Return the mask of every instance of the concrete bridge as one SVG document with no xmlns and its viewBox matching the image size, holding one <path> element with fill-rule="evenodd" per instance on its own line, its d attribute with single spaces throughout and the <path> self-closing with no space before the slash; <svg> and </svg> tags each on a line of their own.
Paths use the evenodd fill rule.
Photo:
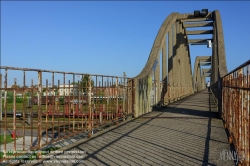
<svg viewBox="0 0 250 166">
<path fill-rule="evenodd" d="M 46 165 L 58 163 L 66 165 L 198 165 L 250 165 L 249 153 L 250 149 L 250 115 L 249 111 L 250 95 L 250 61 L 246 62 L 231 72 L 227 71 L 223 32 L 220 14 L 217 10 L 209 12 L 205 9 L 191 13 L 182 14 L 174 12 L 165 19 L 159 30 L 145 66 L 139 74 L 132 78 L 127 78 L 125 72 L 123 77 L 59 71 L 1 66 L 4 84 L 1 88 L 5 94 L 3 98 L 3 108 L 1 112 L 1 127 L 5 140 L 1 147 L 3 155 L 7 156 L 7 151 L 12 150 L 19 153 L 19 157 L 27 153 L 27 150 L 36 150 L 39 163 Z M 191 65 L 190 45 L 205 45 L 212 48 L 212 55 L 196 56 L 195 64 Z M 48 159 L 39 150 L 46 151 L 47 146 L 57 146 L 62 151 L 69 153 L 74 152 L 78 153 L 85 152 L 78 157 L 75 153 L 73 158 L 65 157 L 65 153 L 53 153 L 47 154 L 55 156 Z M 192 39 L 189 36 L 210 34 L 212 38 Z M 13 137 L 19 136 L 20 138 L 11 143 L 7 143 L 8 132 Z M 206 80 L 207 76 L 211 82 L 211 91 L 206 90 Z M 52 101 L 41 102 L 43 96 L 52 98 Z M 15 84 L 11 87 L 7 87 L 9 79 L 13 79 Z M 22 81 L 11 77 L 16 74 L 22 75 Z M 7 163 L 11 160 L 2 158 L 1 162 Z M 209 31 L 204 29 L 203 27 L 210 27 Z M 32 101 L 37 98 L 37 105 Z M 21 81 L 22 85 L 18 85 L 17 81 Z M 88 101 L 83 103 L 83 99 Z"/>
</svg>

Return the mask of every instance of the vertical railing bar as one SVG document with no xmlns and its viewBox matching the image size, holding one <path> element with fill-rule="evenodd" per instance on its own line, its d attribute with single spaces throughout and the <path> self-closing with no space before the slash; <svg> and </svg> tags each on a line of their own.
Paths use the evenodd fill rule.
<svg viewBox="0 0 250 166">
<path fill-rule="evenodd" d="M 38 149 L 41 149 L 42 145 L 42 124 L 41 126 L 42 120 L 42 93 L 43 89 L 42 84 L 42 72 L 40 71 L 38 71 L 38 102 L 39 100 L 38 107 L 38 126 L 37 124 L 38 128 Z M 39 157 L 42 154 L 38 154 Z"/>
<path fill-rule="evenodd" d="M 116 124 L 118 124 L 118 111 L 119 107 L 118 98 L 118 77 L 116 77 L 115 91 L 116 101 L 116 111 L 115 109 L 116 117 L 115 115 L 116 119 Z"/>
<path fill-rule="evenodd" d="M 107 83 L 106 81 L 107 85 L 107 90 L 108 94 L 107 92 L 108 97 L 107 95 L 107 101 L 106 114 L 107 118 L 106 119 L 108 122 L 109 118 L 109 105 L 110 91 L 109 83 L 109 79 L 107 76 Z"/>
<path fill-rule="evenodd" d="M 103 86 L 104 91 L 103 102 L 103 107 L 105 107 L 103 113 L 103 123 L 104 125 L 107 121 L 107 115 L 108 111 L 107 113 L 108 103 L 107 105 L 108 99 L 108 90 L 107 79 L 109 78 L 105 77 L 102 79 L 104 79 Z"/>
<path fill-rule="evenodd" d="M 52 102 L 50 105 L 50 108 L 52 112 L 52 141 L 54 141 L 55 137 L 55 133 L 54 135 L 55 131 L 55 129 L 54 131 L 55 127 L 55 121 L 54 123 L 55 119 L 55 113 L 54 109 L 53 104 Z M 52 85 L 54 88 L 54 72 L 52 72 Z M 53 100 L 51 101 L 53 102 Z"/>
<path fill-rule="evenodd" d="M 64 114 L 63 118 L 64 130 L 63 128 L 64 132 L 64 136 L 66 136 L 65 126 L 66 128 L 65 121 L 65 116 L 66 112 L 64 112 L 68 109 L 69 112 L 69 105 L 67 101 L 67 106 L 68 104 L 67 109 L 65 105 L 66 105 L 65 101 L 66 101 L 65 93 L 65 89 L 66 79 L 65 73 L 63 73 L 63 106 Z"/>
<path fill-rule="evenodd" d="M 104 118 L 102 117 L 104 117 L 103 113 L 104 115 L 104 110 L 103 105 L 104 107 L 104 102 L 105 90 L 103 86 L 103 80 L 104 82 L 103 78 L 104 79 L 102 75 L 102 79 L 101 83 L 102 81 L 101 85 L 102 83 L 101 88 L 102 95 L 101 99 L 102 103 L 101 101 L 102 112 L 102 116 L 101 114 L 102 118 L 101 116 L 102 122 L 103 123 L 104 122 Z"/>
<path fill-rule="evenodd" d="M 30 127 L 31 125 L 31 144 L 30 148 L 33 147 L 33 126 L 34 128 L 33 123 L 33 115 L 34 117 L 33 112 L 33 107 L 31 107 L 30 114 L 31 122 Z M 35 86 L 34 88 L 34 83 L 32 78 L 31 83 L 31 88 L 32 86 L 31 93 L 32 98 L 33 97 L 33 93 Z"/>
<path fill-rule="evenodd" d="M 13 133 L 12 137 L 14 138 L 14 153 L 18 152 L 17 151 L 16 146 L 16 96 L 17 82 L 16 77 L 14 80 L 14 91 L 13 98 L 14 96 L 13 105 L 13 130 L 12 135 Z"/>
<path fill-rule="evenodd" d="M 8 70 L 6 68 L 5 70 L 5 77 L 4 86 L 5 90 L 4 103 L 4 109 L 5 113 L 4 113 L 5 115 L 4 120 L 5 118 L 4 127 L 4 157 L 6 157 L 6 150 L 7 152 L 6 148 L 7 150 L 6 143 L 7 125 L 7 85 L 8 81 L 7 83 L 8 76 L 7 78 L 8 74 Z"/>
<path fill-rule="evenodd" d="M 70 93 L 70 80 L 68 80 L 68 89 L 67 87 L 68 91 L 67 95 L 68 95 L 69 110 L 68 113 L 69 111 L 68 118 L 68 130 L 70 136 L 71 128 L 71 124 L 70 123 L 71 119 L 70 121 L 71 113 L 71 106 L 72 108 Z"/>
<path fill-rule="evenodd" d="M 0 94 L 0 121 L 4 120 L 3 119 L 3 115 L 2 102 L 2 94 L 3 90 L 1 89 L 0 92 L 1 96 Z M 0 88 L 3 88 L 2 85 L 2 75 L 0 72 Z"/>
<path fill-rule="evenodd" d="M 47 124 L 48 126 L 48 114 L 50 114 L 51 109 L 48 109 L 48 104 L 51 104 L 49 103 L 48 102 L 48 87 L 49 89 L 48 84 L 48 79 L 46 79 L 46 98 L 45 96 L 46 99 L 45 104 L 46 104 L 45 108 L 46 110 L 45 115 L 46 119 L 45 123 L 46 137 L 46 143 L 48 143 L 48 129 L 46 128 L 48 128 Z M 49 108 L 51 108 L 50 106 Z"/>
<path fill-rule="evenodd" d="M 23 129 L 22 133 L 23 137 L 23 151 L 25 151 L 25 104 L 23 101 L 23 112 L 22 110 L 23 116 L 23 121 L 22 119 Z M 24 69 L 23 74 L 23 97 L 24 99 L 26 88 L 26 74 Z M 30 104 L 30 100 L 29 102 L 30 98 L 28 101 Z"/>
<path fill-rule="evenodd" d="M 81 118 L 82 116 L 81 121 L 82 126 L 81 124 L 82 127 L 81 128 L 82 131 L 86 130 L 84 128 L 84 126 L 83 124 L 85 123 L 83 117 L 86 115 L 83 113 L 85 105 L 83 101 L 85 101 L 83 89 L 83 75 L 81 75 L 81 80 L 79 86 L 80 84 L 80 89 L 82 97 L 82 100 L 83 104 L 81 108 L 81 116 L 82 114 Z"/>
<path fill-rule="evenodd" d="M 75 99 L 75 93 L 74 95 L 75 87 L 74 89 L 75 85 L 75 74 L 71 75 L 73 76 L 73 81 L 72 86 L 73 86 L 72 90 L 73 90 L 72 94 L 73 98 L 72 100 L 74 101 L 72 102 L 73 108 L 73 129 L 72 133 L 76 132 L 75 131 L 75 103 L 73 102 L 77 101 Z"/>
<path fill-rule="evenodd" d="M 53 114 L 54 115 L 56 115 L 57 119 L 58 122 L 59 118 L 59 113 L 56 109 L 55 102 L 55 94 L 54 96 L 55 92 L 54 90 L 55 84 L 55 74 L 56 73 L 52 72 L 52 83 L 50 89 L 50 93 L 52 90 L 52 93 L 50 97 L 52 101 L 51 102 L 51 106 Z M 58 138 L 55 139 L 58 139 L 60 138 L 59 126 L 57 128 L 57 134 Z M 53 123 L 56 123 L 54 121 L 54 120 L 53 118 Z M 55 124 L 53 126 L 53 128 L 55 128 Z"/>
<path fill-rule="evenodd" d="M 98 110 L 99 118 L 99 124 L 102 125 L 102 121 L 103 117 L 102 119 L 103 114 L 102 101 L 102 95 L 103 97 L 102 91 L 103 89 L 101 87 L 101 82 L 100 80 L 98 86 L 99 94 L 99 98 L 98 96 L 99 101 L 98 104 L 99 104 L 98 108 L 99 112 Z"/>
<path fill-rule="evenodd" d="M 123 113 L 124 119 L 125 117 L 125 96 L 126 98 L 125 93 L 126 83 L 125 85 L 126 78 L 126 74 L 124 71 L 123 76 L 123 89 L 122 87 L 123 91 L 123 111 L 122 109 Z"/>
<path fill-rule="evenodd" d="M 80 123 L 79 117 L 80 115 L 80 105 L 82 105 L 82 101 L 83 102 L 80 97 L 80 91 L 79 87 L 80 83 L 78 79 L 77 86 L 78 100 L 78 104 L 77 119 L 77 130 L 79 133 L 80 129 L 79 125 Z"/>
<path fill-rule="evenodd" d="M 99 113 L 99 109 L 98 105 L 99 103 L 98 99 L 99 101 L 98 94 L 99 83 L 98 81 L 98 77 L 96 74 L 95 79 L 96 81 L 93 92 L 93 96 L 95 100 L 94 105 L 95 122 L 95 126 L 99 126 L 99 121 L 98 123 L 99 119 L 98 121 Z"/>
<path fill-rule="evenodd" d="M 84 116 L 85 124 L 85 130 L 88 131 L 89 129 L 88 118 L 89 120 L 89 109 L 88 111 L 89 103 L 88 90 L 87 85 L 88 87 L 88 82 L 86 82 L 85 77 L 87 75 L 83 75 L 82 78 L 82 83 L 84 94 L 86 99 L 86 103 L 87 103 L 85 107 L 84 106 L 84 110 L 85 118 Z M 85 79 L 85 83 L 84 81 Z"/>
<path fill-rule="evenodd" d="M 60 121 L 61 115 L 60 108 L 58 108 L 58 104 L 55 104 L 56 109 L 55 107 L 55 109 L 58 114 L 58 139 L 60 139 L 61 135 L 61 130 Z M 53 101 L 57 103 L 58 98 L 55 94 L 54 87 L 53 85 L 53 97 L 56 97 L 56 100 Z M 60 85 L 60 80 L 58 80 L 58 84 L 57 87 L 61 86 Z"/>
<path fill-rule="evenodd" d="M 91 96 L 91 84 L 90 77 L 88 74 L 88 81 L 87 79 L 88 89 L 88 137 L 89 139 L 92 135 L 92 130 L 91 132 L 92 128 L 92 121 L 91 123 L 92 117 L 92 112 L 91 107 L 92 109 Z"/>
<path fill-rule="evenodd" d="M 91 108 L 91 132 L 92 130 L 91 135 L 93 135 L 94 121 L 94 113 L 93 102 L 94 100 L 93 99 L 92 92 L 93 94 L 94 84 L 93 82 L 93 88 L 92 85 L 92 77 L 93 76 L 89 75 L 90 89 L 90 94 Z"/>
<path fill-rule="evenodd" d="M 111 106 L 112 120 L 116 117 L 114 115 L 116 112 L 114 108 L 116 107 L 114 107 L 115 103 L 115 98 L 114 100 L 115 94 L 116 82 L 114 82 L 114 78 L 112 76 L 111 79 L 112 77 L 111 86 L 111 90 L 112 94 L 111 101 Z"/>
<path fill-rule="evenodd" d="M 111 102 L 110 106 L 111 118 L 112 121 L 113 119 L 114 115 L 113 117 L 114 113 L 113 108 L 114 103 L 113 99 L 114 95 L 113 86 L 114 86 L 113 77 L 111 77 L 110 85 L 111 93 L 110 104 Z"/>
</svg>

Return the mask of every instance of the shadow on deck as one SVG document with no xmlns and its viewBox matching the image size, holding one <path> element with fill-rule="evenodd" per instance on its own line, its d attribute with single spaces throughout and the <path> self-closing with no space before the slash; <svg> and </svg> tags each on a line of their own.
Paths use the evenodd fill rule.
<svg viewBox="0 0 250 166">
<path fill-rule="evenodd" d="M 41 164 L 35 165 L 53 165 L 60 162 L 63 165 L 137 165 L 235 165 L 233 160 L 229 160 L 224 152 L 230 151 L 230 147 L 227 140 L 227 136 L 221 118 L 220 120 L 211 94 L 206 91 L 202 92 L 176 102 L 140 117 L 102 131 L 96 134 L 90 139 L 84 139 L 71 145 L 61 149 L 67 152 L 79 151 L 85 153 L 58 154 L 55 158 L 46 160 Z M 72 157 L 64 158 L 65 155 L 71 155 Z M 82 163 L 74 163 L 74 159 Z M 46 161 L 55 163 L 45 163 Z"/>
</svg>

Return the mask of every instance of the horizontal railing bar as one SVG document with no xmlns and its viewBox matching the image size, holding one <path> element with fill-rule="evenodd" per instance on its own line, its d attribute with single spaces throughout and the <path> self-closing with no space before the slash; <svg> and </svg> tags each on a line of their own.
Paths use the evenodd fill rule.
<svg viewBox="0 0 250 166">
<path fill-rule="evenodd" d="M 67 74 L 82 75 L 86 75 L 97 76 L 110 77 L 125 78 L 122 76 L 114 76 L 108 75 L 92 74 L 86 73 L 70 72 L 59 71 L 51 70 L 36 69 L 30 68 L 22 68 L 16 67 L 4 66 L 0 66 L 0 69 L 15 70 L 30 71 L 35 71 L 39 72 L 37 71 L 44 72 L 56 73 L 61 74 Z M 128 78 L 130 77 L 125 77 Z"/>
<path fill-rule="evenodd" d="M 247 61 L 233 70 L 225 75 L 223 78 L 224 78 L 229 75 L 235 72 L 241 68 L 242 68 L 248 65 L 249 63 L 250 65 L 250 60 Z"/>
<path fill-rule="evenodd" d="M 241 90 L 239 89 L 246 90 L 250 90 L 250 88 L 248 87 L 244 87 L 230 86 L 224 86 L 222 87 L 227 88 L 237 89 Z"/>
</svg>

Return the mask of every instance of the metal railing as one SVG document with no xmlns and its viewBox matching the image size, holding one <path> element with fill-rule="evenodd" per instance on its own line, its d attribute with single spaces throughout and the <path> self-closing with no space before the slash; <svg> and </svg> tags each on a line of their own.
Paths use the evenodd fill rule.
<svg viewBox="0 0 250 166">
<path fill-rule="evenodd" d="M 1 105 L 0 116 L 1 130 L 5 140 L 1 144 L 1 149 L 4 153 L 3 156 L 5 157 L 9 150 L 13 151 L 15 155 L 19 155 L 18 151 L 38 150 L 54 142 L 85 132 L 87 137 L 90 137 L 97 128 L 110 124 L 117 124 L 121 121 L 125 120 L 132 112 L 128 105 L 128 94 L 129 88 L 127 84 L 129 79 L 124 75 L 123 77 L 100 75 L 95 75 L 80 73 L 45 70 L 38 69 L 20 68 L 1 66 L 1 82 L 0 88 L 1 96 L 0 101 Z M 9 136 L 11 136 L 14 142 L 10 144 L 6 143 Z M 22 145 L 17 145 L 16 140 L 17 137 L 22 140 Z M 2 158 L 2 161 L 7 158 Z"/>
<path fill-rule="evenodd" d="M 243 165 L 250 165 L 250 158 L 249 154 L 250 150 L 250 96 L 250 60 L 234 70 L 223 77 L 222 88 L 222 113 L 225 126 L 228 130 L 230 135 L 229 140 L 230 144 L 233 144 L 238 154 L 239 159 Z"/>
</svg>

